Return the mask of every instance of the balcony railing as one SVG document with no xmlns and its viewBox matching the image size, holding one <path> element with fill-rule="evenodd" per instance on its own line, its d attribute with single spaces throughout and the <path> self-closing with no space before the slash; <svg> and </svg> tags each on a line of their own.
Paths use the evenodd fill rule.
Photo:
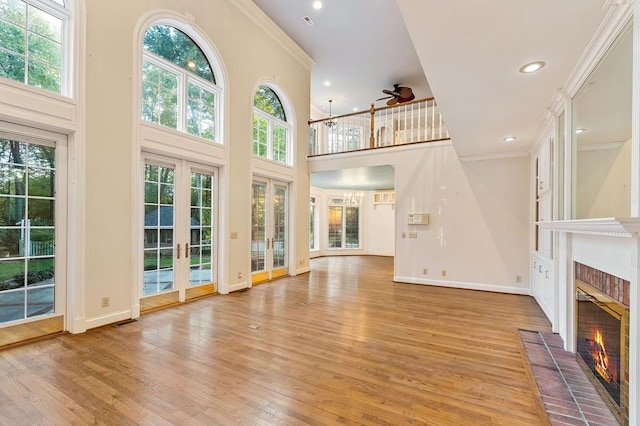
<svg viewBox="0 0 640 426">
<path fill-rule="evenodd" d="M 369 111 L 347 114 L 319 120 L 308 121 L 311 128 L 309 152 L 309 156 L 313 156 L 417 143 L 441 141 L 450 139 L 449 134 L 445 126 L 441 115 L 433 98 L 428 98 L 409 102 L 397 105 L 377 108 L 372 104 Z"/>
</svg>

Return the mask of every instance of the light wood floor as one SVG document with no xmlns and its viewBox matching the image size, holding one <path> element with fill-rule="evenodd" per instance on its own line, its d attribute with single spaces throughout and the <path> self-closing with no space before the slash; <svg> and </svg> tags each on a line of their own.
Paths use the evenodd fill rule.
<svg viewBox="0 0 640 426">
<path fill-rule="evenodd" d="M 333 257 L 312 260 L 312 273 L 256 286 L 248 291 L 212 297 L 144 315 L 138 321 L 120 326 L 108 326 L 79 335 L 68 335 L 0 352 L 0 424 L 16 425 L 37 424 L 132 424 L 281 425 L 312 424 L 543 425 L 521 354 L 517 328 L 550 331 L 549 324 L 531 297 L 392 283 L 393 259 L 378 257 Z"/>
</svg>

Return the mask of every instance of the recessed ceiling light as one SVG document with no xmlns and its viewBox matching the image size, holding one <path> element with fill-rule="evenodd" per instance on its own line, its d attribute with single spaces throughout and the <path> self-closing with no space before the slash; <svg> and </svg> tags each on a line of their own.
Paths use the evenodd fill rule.
<svg viewBox="0 0 640 426">
<path fill-rule="evenodd" d="M 353 109 L 354 112 L 358 111 L 358 109 L 359 108 L 355 107 Z"/>
<path fill-rule="evenodd" d="M 578 134 L 582 133 L 586 131 L 587 130 L 583 128 L 580 128 L 576 129 L 576 134 Z"/>
<path fill-rule="evenodd" d="M 327 80 L 325 80 L 323 84 L 325 85 L 323 86 L 329 87 L 331 84 L 331 82 Z"/>
<path fill-rule="evenodd" d="M 320 1 L 315 1 L 313 4 L 313 8 L 317 10 L 321 9 L 322 7 L 322 2 Z"/>
<path fill-rule="evenodd" d="M 539 70 L 545 66 L 545 62 L 541 61 L 536 61 L 522 66 L 519 70 L 522 73 L 531 73 L 535 72 Z"/>
<path fill-rule="evenodd" d="M 514 136 L 508 136 L 502 139 L 504 140 L 502 141 L 507 142 L 512 142 L 516 140 L 517 138 Z"/>
</svg>

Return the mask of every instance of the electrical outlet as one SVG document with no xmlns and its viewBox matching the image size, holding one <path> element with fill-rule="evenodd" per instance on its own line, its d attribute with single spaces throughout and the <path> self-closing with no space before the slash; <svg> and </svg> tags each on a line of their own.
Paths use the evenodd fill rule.
<svg viewBox="0 0 640 426">
<path fill-rule="evenodd" d="M 406 238 L 406 232 L 403 232 L 402 234 L 402 238 Z"/>
<path fill-rule="evenodd" d="M 413 239 L 417 238 L 417 232 L 410 232 L 409 234 L 409 238 L 415 238 Z"/>
<path fill-rule="evenodd" d="M 423 270 L 423 275 L 427 275 L 428 274 L 428 270 L 429 269 L 425 268 Z"/>
<path fill-rule="evenodd" d="M 447 275 L 447 271 L 446 269 L 442 269 L 441 272 L 441 276 L 443 276 L 443 277 Z"/>
<path fill-rule="evenodd" d="M 518 275 L 517 275 L 515 279 L 516 283 L 521 283 L 522 281 L 522 276 Z"/>
<path fill-rule="evenodd" d="M 243 276 L 242 272 L 238 272 L 237 275 L 238 279 L 242 279 L 243 277 Z"/>
<path fill-rule="evenodd" d="M 101 300 L 101 307 L 105 308 L 110 306 L 110 297 L 102 297 Z"/>
</svg>

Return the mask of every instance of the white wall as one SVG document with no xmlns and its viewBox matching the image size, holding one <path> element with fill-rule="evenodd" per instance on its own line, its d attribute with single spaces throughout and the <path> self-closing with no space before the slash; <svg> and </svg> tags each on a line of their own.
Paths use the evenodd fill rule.
<svg viewBox="0 0 640 426">
<path fill-rule="evenodd" d="M 292 105 L 294 113 L 294 168 L 289 168 L 284 176 L 291 184 L 291 273 L 308 265 L 308 222 L 296 221 L 297 217 L 307 218 L 309 193 L 306 153 L 308 138 L 310 59 L 259 11 L 252 2 L 245 0 L 159 0 L 137 1 L 87 1 L 87 35 L 86 105 L 87 123 L 86 157 L 87 180 L 86 278 L 85 289 L 86 321 L 93 326 L 119 319 L 135 310 L 137 289 L 135 255 L 137 236 L 132 234 L 137 217 L 135 191 L 139 178 L 135 166 L 139 154 L 136 128 L 138 113 L 133 84 L 137 80 L 134 50 L 138 49 L 136 28 L 153 12 L 164 11 L 189 23 L 211 42 L 225 71 L 225 150 L 221 159 L 200 158 L 204 162 L 212 162 L 219 167 L 223 184 L 220 216 L 219 287 L 224 290 L 247 285 L 250 278 L 250 190 L 255 164 L 252 158 L 252 104 L 254 90 L 260 82 L 267 80 L 278 84 Z M 110 296 L 111 307 L 101 308 L 99 299 Z M 230 239 L 230 232 L 238 232 L 238 239 Z"/>
<path fill-rule="evenodd" d="M 387 256 L 394 256 L 395 252 L 395 205 L 387 204 L 373 205 L 373 193 L 369 193 L 367 199 L 367 203 L 363 205 L 364 219 L 364 229 L 363 236 L 368 254 L 372 255 Z"/>
<path fill-rule="evenodd" d="M 508 158 L 461 163 L 451 143 L 445 142 L 398 148 L 380 155 L 374 152 L 345 155 L 340 160 L 319 158 L 310 161 L 310 171 L 391 164 L 395 169 L 396 184 L 395 231 L 395 280 L 401 282 L 450 286 L 495 291 L 529 294 L 529 229 L 530 161 L 528 157 Z M 407 225 L 408 213 L 430 213 L 429 225 Z M 410 232 L 416 232 L 418 238 L 407 238 Z M 442 269 L 446 270 L 446 276 L 442 276 Z"/>
<path fill-rule="evenodd" d="M 328 237 L 327 233 L 328 227 L 328 198 L 342 198 L 345 191 L 311 187 L 310 194 L 316 197 L 316 206 L 318 214 L 319 249 L 311 253 L 311 257 L 341 255 L 368 255 L 393 256 L 395 240 L 394 234 L 395 222 L 395 209 L 390 205 L 383 205 L 373 206 L 373 191 L 363 191 L 364 196 L 361 208 L 361 247 L 357 249 L 328 249 Z"/>
</svg>

